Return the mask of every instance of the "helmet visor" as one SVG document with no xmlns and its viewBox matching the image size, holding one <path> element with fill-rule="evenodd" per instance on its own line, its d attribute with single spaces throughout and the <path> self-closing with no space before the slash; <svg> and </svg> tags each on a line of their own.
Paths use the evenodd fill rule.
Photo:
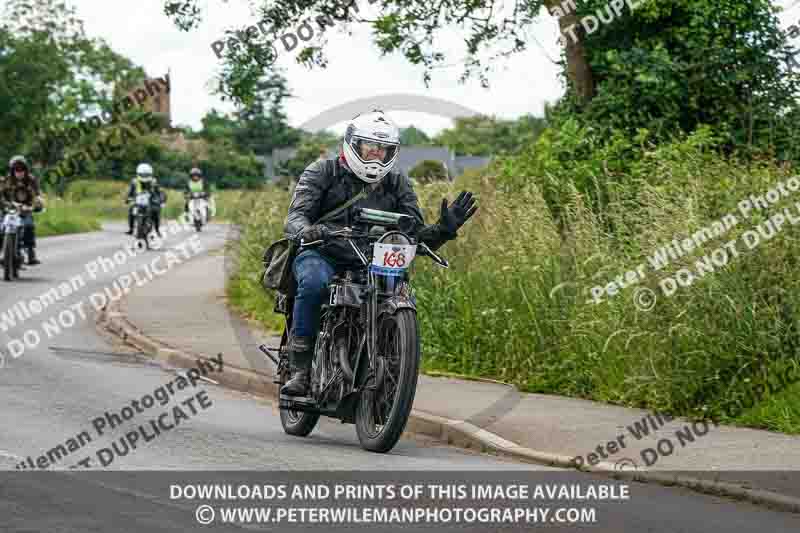
<svg viewBox="0 0 800 533">
<path fill-rule="evenodd" d="M 385 165 L 393 160 L 399 147 L 395 144 L 391 144 L 373 140 L 354 137 L 351 142 L 351 146 L 356 154 L 364 163 L 377 162 Z"/>
</svg>

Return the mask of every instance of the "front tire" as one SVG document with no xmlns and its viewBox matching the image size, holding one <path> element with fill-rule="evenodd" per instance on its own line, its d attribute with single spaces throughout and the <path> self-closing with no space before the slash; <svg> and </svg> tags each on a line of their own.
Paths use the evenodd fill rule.
<svg viewBox="0 0 800 533">
<path fill-rule="evenodd" d="M 15 276 L 15 272 L 17 268 L 17 259 L 16 255 L 17 241 L 17 234 L 6 234 L 3 243 L 3 257 L 4 261 L 3 265 L 4 273 L 4 281 L 12 281 Z"/>
<path fill-rule="evenodd" d="M 356 429 L 361 446 L 366 450 L 384 454 L 394 447 L 400 438 L 405 428 L 413 405 L 418 379 L 419 366 L 421 354 L 419 327 L 415 311 L 409 309 L 400 309 L 393 315 L 384 315 L 379 323 L 378 332 L 378 353 L 385 360 L 382 384 L 375 390 L 362 390 L 356 413 Z M 368 385 L 374 385 L 373 377 Z"/>
</svg>

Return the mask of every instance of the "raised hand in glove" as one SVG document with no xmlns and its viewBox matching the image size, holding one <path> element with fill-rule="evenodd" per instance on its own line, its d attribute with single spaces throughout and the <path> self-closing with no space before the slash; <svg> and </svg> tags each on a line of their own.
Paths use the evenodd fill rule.
<svg viewBox="0 0 800 533">
<path fill-rule="evenodd" d="M 455 238 L 458 229 L 465 224 L 468 219 L 474 215 L 478 208 L 471 192 L 462 191 L 455 201 L 448 207 L 446 198 L 442 200 L 441 211 L 441 216 L 438 223 L 446 233 Z"/>
<path fill-rule="evenodd" d="M 328 238 L 329 234 L 329 230 L 325 225 L 317 225 L 311 226 L 303 230 L 300 235 L 303 243 L 307 244 L 316 241 L 324 241 Z"/>
</svg>

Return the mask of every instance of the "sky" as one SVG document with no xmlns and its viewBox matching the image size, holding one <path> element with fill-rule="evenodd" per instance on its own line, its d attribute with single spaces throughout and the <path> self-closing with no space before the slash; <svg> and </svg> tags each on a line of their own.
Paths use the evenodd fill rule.
<svg viewBox="0 0 800 533">
<path fill-rule="evenodd" d="M 545 103 L 557 100 L 564 91 L 555 62 L 560 54 L 557 21 L 544 10 L 528 31 L 528 50 L 493 64 L 489 89 L 482 88 L 476 79 L 461 84 L 458 80 L 464 64 L 458 64 L 463 38 L 459 28 L 448 29 L 437 43 L 447 54 L 454 67 L 435 71 L 429 89 L 423 82 L 423 67 L 411 65 L 400 53 L 383 57 L 372 42 L 369 28 L 364 25 L 353 26 L 352 36 L 337 27 L 327 31 L 329 68 L 311 70 L 295 63 L 296 52 L 286 52 L 280 44 L 276 66 L 282 67 L 294 97 L 287 101 L 286 109 L 291 125 L 297 127 L 322 112 L 355 99 L 397 93 L 429 96 L 453 102 L 480 113 L 510 119 L 527 114 L 542 115 Z M 102 38 L 116 51 L 130 58 L 152 76 L 161 76 L 170 70 L 173 125 L 187 125 L 199 130 L 202 116 L 212 108 L 231 112 L 233 106 L 212 93 L 213 80 L 220 63 L 211 48 L 211 43 L 224 37 L 226 29 L 240 29 L 258 22 L 247 0 L 201 0 L 204 14 L 201 26 L 188 32 L 180 31 L 163 12 L 163 0 L 143 0 L 133 3 L 122 0 L 68 0 L 77 10 L 90 36 Z M 452 125 L 451 119 L 428 113 L 389 112 L 401 128 L 413 125 L 432 135 Z M 775 4 L 789 9 L 780 16 L 783 28 L 800 23 L 800 0 L 778 0 Z M 375 14 L 378 6 L 370 6 L 367 0 L 356 0 L 362 14 Z M 344 128 L 341 122 L 329 129 L 339 132 Z"/>
</svg>

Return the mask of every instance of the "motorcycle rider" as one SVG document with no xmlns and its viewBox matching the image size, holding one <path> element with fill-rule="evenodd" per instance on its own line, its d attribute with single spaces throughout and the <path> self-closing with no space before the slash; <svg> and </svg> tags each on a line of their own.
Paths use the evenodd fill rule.
<svg viewBox="0 0 800 533">
<path fill-rule="evenodd" d="M 126 202 L 131 204 L 128 216 L 129 228 L 126 234 L 132 236 L 134 223 L 133 208 L 133 202 L 137 194 L 144 192 L 151 192 L 151 205 L 153 208 L 154 228 L 158 236 L 161 237 L 160 226 L 161 205 L 164 200 L 161 190 L 153 173 L 152 166 L 146 163 L 142 163 L 137 166 L 136 173 L 136 177 L 131 181 Z"/>
<path fill-rule="evenodd" d="M 185 213 L 189 213 L 189 202 L 192 193 L 201 193 L 203 198 L 210 201 L 211 196 L 207 181 L 203 179 L 202 171 L 200 169 L 195 167 L 190 170 L 190 180 L 186 181 L 186 186 L 184 190 L 185 204 Z M 210 214 L 207 207 L 206 220 L 210 219 Z"/>
<path fill-rule="evenodd" d="M 334 273 L 348 267 L 362 264 L 346 242 L 336 241 L 325 244 L 332 227 L 351 225 L 352 210 L 363 207 L 411 215 L 417 222 L 417 238 L 435 251 L 449 240 L 456 239 L 458 230 L 478 209 L 471 193 L 465 191 L 448 207 L 447 200 L 443 199 L 440 218 L 436 224 L 426 226 L 416 195 L 408 178 L 401 171 L 392 171 L 397 161 L 400 141 L 398 128 L 383 111 L 377 110 L 351 119 L 345 133 L 340 154 L 337 158 L 312 163 L 302 174 L 296 186 L 285 223 L 285 232 L 290 235 L 299 234 L 305 243 L 322 240 L 324 245 L 311 249 L 301 249 L 293 264 L 293 272 L 297 285 L 293 310 L 292 329 L 288 345 L 292 373 L 291 378 L 281 389 L 281 395 L 302 396 L 307 393 L 313 349 L 318 328 L 322 295 Z M 371 188 L 366 196 L 324 224 L 313 225 L 313 221 L 347 202 L 365 187 Z"/>
<path fill-rule="evenodd" d="M 30 173 L 28 162 L 24 156 L 16 155 L 9 160 L 8 174 L 4 181 L 3 190 L 4 202 L 15 202 L 23 205 L 20 214 L 23 227 L 22 240 L 22 247 L 26 250 L 27 264 L 32 266 L 41 264 L 35 253 L 36 244 L 33 212 L 41 210 L 44 202 L 41 193 L 38 178 Z"/>
</svg>

